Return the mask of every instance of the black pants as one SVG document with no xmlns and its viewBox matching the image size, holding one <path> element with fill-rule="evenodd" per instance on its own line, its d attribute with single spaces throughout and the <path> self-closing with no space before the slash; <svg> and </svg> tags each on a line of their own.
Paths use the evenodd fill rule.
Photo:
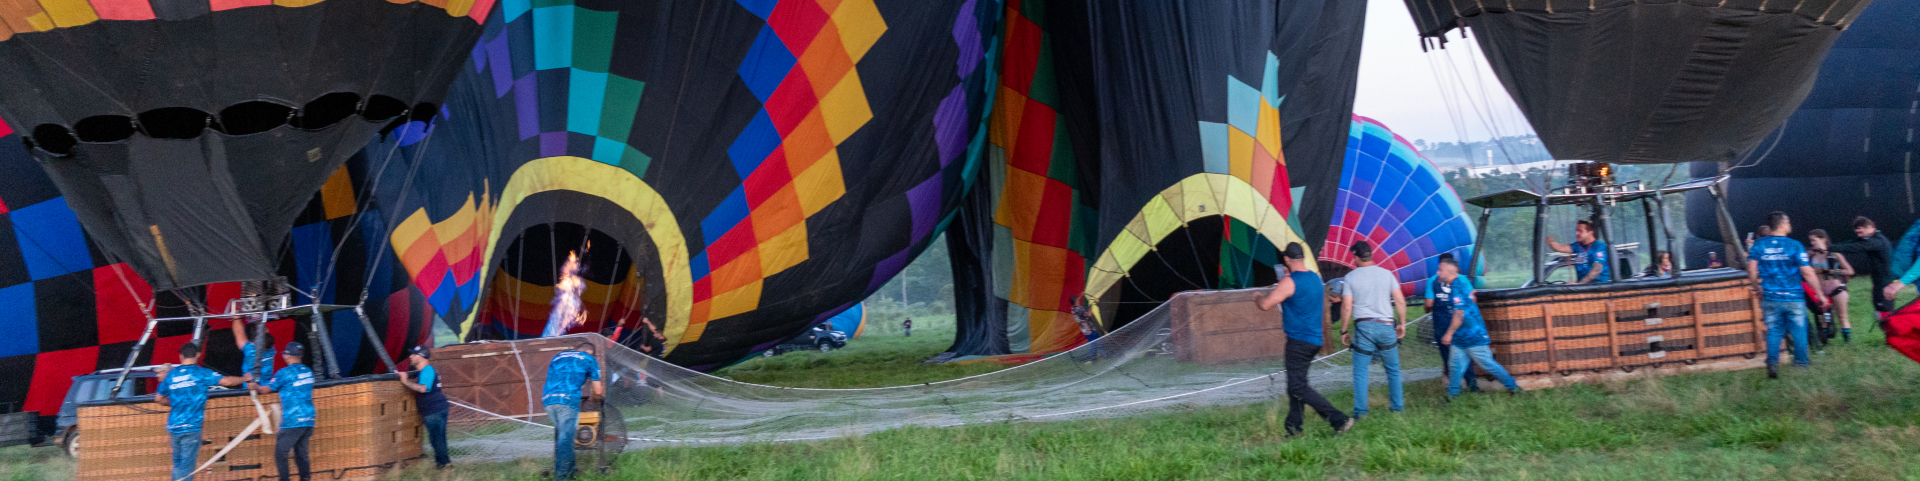
<svg viewBox="0 0 1920 481">
<path fill-rule="evenodd" d="M 1871 295 L 1874 310 L 1879 313 L 1888 313 L 1895 310 L 1894 300 L 1885 296 L 1884 293 L 1885 288 L 1890 282 L 1883 283 L 1876 280 L 1873 284 Z"/>
<path fill-rule="evenodd" d="M 1308 374 L 1310 366 L 1321 346 L 1288 339 L 1285 352 L 1285 365 L 1289 403 L 1289 409 L 1285 424 L 1285 428 L 1289 434 L 1297 434 L 1302 430 L 1304 419 L 1303 405 L 1310 406 L 1333 427 L 1338 428 L 1347 421 L 1348 416 L 1334 407 L 1322 396 L 1309 385 Z"/>
<path fill-rule="evenodd" d="M 309 446 L 313 427 L 297 427 L 295 428 L 283 428 L 277 434 L 274 452 L 274 459 L 279 472 L 279 480 L 284 481 L 289 481 L 288 458 L 290 453 L 299 470 L 299 479 L 303 481 L 310 481 L 310 469 Z"/>
</svg>

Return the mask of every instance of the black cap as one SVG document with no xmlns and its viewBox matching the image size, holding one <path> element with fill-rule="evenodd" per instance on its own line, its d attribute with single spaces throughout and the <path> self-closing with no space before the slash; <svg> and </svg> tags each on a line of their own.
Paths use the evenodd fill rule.
<svg viewBox="0 0 1920 481">
<path fill-rule="evenodd" d="M 303 345 L 295 340 L 286 345 L 283 351 L 285 355 L 304 358 L 305 353 L 305 349 Z"/>
<path fill-rule="evenodd" d="M 1290 242 L 1283 251 L 1284 257 L 1290 259 L 1305 259 L 1304 247 L 1298 242 Z"/>
<path fill-rule="evenodd" d="M 1374 251 L 1372 245 L 1365 241 L 1358 241 L 1350 246 L 1350 251 L 1354 256 L 1365 259 L 1370 259 Z"/>
<path fill-rule="evenodd" d="M 427 359 L 431 359 L 430 350 L 427 346 L 421 345 L 423 346 L 416 346 L 409 350 L 409 355 L 417 355 Z"/>
</svg>

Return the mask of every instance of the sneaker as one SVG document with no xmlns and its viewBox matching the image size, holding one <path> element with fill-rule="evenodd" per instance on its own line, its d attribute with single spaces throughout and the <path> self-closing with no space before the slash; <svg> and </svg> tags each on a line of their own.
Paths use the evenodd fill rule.
<svg viewBox="0 0 1920 481">
<path fill-rule="evenodd" d="M 1767 365 L 1767 375 L 1769 379 L 1778 379 L 1779 377 L 1777 367 L 1776 365 Z"/>
<path fill-rule="evenodd" d="M 1345 433 L 1351 430 L 1356 422 L 1356 418 L 1349 417 L 1344 424 L 1336 429 L 1336 435 Z"/>
<path fill-rule="evenodd" d="M 1520 389 L 1513 389 L 1508 391 L 1509 397 L 1518 397 L 1525 391 Z"/>
</svg>

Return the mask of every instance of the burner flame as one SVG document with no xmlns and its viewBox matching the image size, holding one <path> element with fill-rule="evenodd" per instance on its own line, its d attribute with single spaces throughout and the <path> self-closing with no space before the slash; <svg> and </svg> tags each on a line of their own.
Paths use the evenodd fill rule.
<svg viewBox="0 0 1920 481">
<path fill-rule="evenodd" d="M 580 274 L 585 270 L 579 261 L 578 251 L 573 251 L 561 269 L 559 278 L 555 284 L 555 295 L 552 302 L 552 311 L 542 337 L 552 337 L 566 334 L 571 329 L 584 324 L 586 312 L 582 305 L 581 294 L 586 284 Z"/>
</svg>

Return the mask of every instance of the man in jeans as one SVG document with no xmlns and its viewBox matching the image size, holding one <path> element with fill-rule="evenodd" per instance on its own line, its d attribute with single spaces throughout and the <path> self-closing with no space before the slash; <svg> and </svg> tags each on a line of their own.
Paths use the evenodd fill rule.
<svg viewBox="0 0 1920 481">
<path fill-rule="evenodd" d="M 235 387 L 250 381 L 250 377 L 223 376 L 198 364 L 202 351 L 200 344 L 189 342 L 179 348 L 180 366 L 166 366 L 159 376 L 162 381 L 155 398 L 156 402 L 169 408 L 167 429 L 171 436 L 172 462 L 171 479 L 191 481 L 196 470 L 200 448 L 203 442 L 202 433 L 208 389 L 217 386 Z"/>
<path fill-rule="evenodd" d="M 1323 313 L 1322 286 L 1319 276 L 1307 268 L 1303 246 L 1298 243 L 1290 243 L 1283 252 L 1287 272 L 1270 291 L 1256 294 L 1257 306 L 1263 310 L 1272 310 L 1276 305 L 1282 308 L 1282 326 L 1287 338 L 1284 363 L 1287 380 L 1289 411 L 1284 425 L 1288 435 L 1297 435 L 1302 431 L 1304 420 L 1303 407 L 1310 406 L 1333 426 L 1338 434 L 1351 430 L 1354 420 L 1337 409 L 1309 385 L 1308 374 L 1311 363 L 1324 342 L 1321 325 Z"/>
<path fill-rule="evenodd" d="M 255 390 L 261 394 L 278 392 L 282 411 L 280 430 L 276 434 L 276 440 L 273 456 L 279 472 L 279 481 L 290 481 L 288 458 L 292 458 L 299 471 L 299 480 L 310 481 L 310 467 L 309 446 L 316 420 L 316 410 L 312 401 L 312 390 L 315 381 L 312 370 L 303 364 L 304 346 L 298 342 L 289 342 L 281 355 L 288 366 L 280 369 L 267 382 L 255 385 Z"/>
<path fill-rule="evenodd" d="M 1767 215 L 1768 236 L 1758 239 L 1750 249 L 1747 270 L 1750 278 L 1758 287 L 1763 312 L 1767 326 L 1767 354 L 1766 361 L 1769 378 L 1776 379 L 1782 336 L 1790 336 L 1793 344 L 1794 365 L 1804 368 L 1810 365 L 1808 354 L 1806 297 L 1802 285 L 1819 286 L 1818 277 L 1809 262 L 1808 254 L 1801 243 L 1786 237 L 1791 231 L 1790 219 L 1785 213 L 1777 211 Z M 1828 301 L 1824 293 L 1815 291 L 1820 303 L 1825 305 Z"/>
<path fill-rule="evenodd" d="M 1451 357 L 1451 345 L 1443 340 L 1446 330 L 1443 326 L 1450 322 L 1453 317 L 1454 309 L 1452 302 L 1454 295 L 1453 279 L 1442 280 L 1439 276 L 1425 283 L 1425 302 L 1434 328 L 1432 329 L 1433 341 L 1439 349 L 1439 357 L 1444 363 Z M 1466 376 L 1465 381 L 1467 392 L 1480 392 L 1475 376 Z M 1444 253 L 1438 256 L 1438 263 L 1458 263 L 1451 253 Z M 1468 281 L 1466 288 L 1471 294 L 1471 283 Z"/>
<path fill-rule="evenodd" d="M 441 380 L 430 363 L 430 349 L 425 346 L 415 346 L 410 352 L 409 361 L 415 368 L 416 374 L 410 375 L 404 371 L 399 372 L 400 380 L 406 387 L 416 392 L 416 407 L 422 418 L 423 425 L 434 453 L 436 468 L 445 468 L 451 462 L 447 444 L 446 429 L 449 404 L 442 390 Z"/>
<path fill-rule="evenodd" d="M 1459 395 L 1470 362 L 1492 375 L 1508 389 L 1510 395 L 1517 394 L 1521 391 L 1516 382 L 1510 375 L 1493 357 L 1488 333 L 1474 299 L 1469 282 L 1459 276 L 1459 267 L 1453 258 L 1444 258 L 1439 261 L 1438 278 L 1442 283 L 1450 284 L 1452 315 L 1440 342 L 1451 346 L 1447 364 L 1449 378 L 1447 399 L 1451 400 Z"/>
<path fill-rule="evenodd" d="M 583 341 L 576 349 L 560 352 L 552 358 L 543 388 L 543 404 L 550 420 L 555 428 L 555 461 L 553 477 L 556 481 L 569 479 L 574 469 L 574 434 L 576 430 L 581 402 L 581 388 L 583 384 L 591 383 L 595 397 L 603 397 L 605 392 L 597 359 L 590 353 L 594 346 Z"/>
<path fill-rule="evenodd" d="M 1374 359 L 1380 359 L 1387 374 L 1391 412 L 1403 411 L 1403 391 L 1397 346 L 1405 331 L 1406 303 L 1396 275 L 1372 262 L 1373 248 L 1368 242 L 1360 241 L 1349 248 L 1360 265 L 1346 276 L 1346 290 L 1342 305 L 1342 341 L 1350 347 L 1353 353 L 1352 370 L 1354 404 L 1354 418 L 1364 418 L 1368 410 L 1369 369 Z"/>
</svg>

